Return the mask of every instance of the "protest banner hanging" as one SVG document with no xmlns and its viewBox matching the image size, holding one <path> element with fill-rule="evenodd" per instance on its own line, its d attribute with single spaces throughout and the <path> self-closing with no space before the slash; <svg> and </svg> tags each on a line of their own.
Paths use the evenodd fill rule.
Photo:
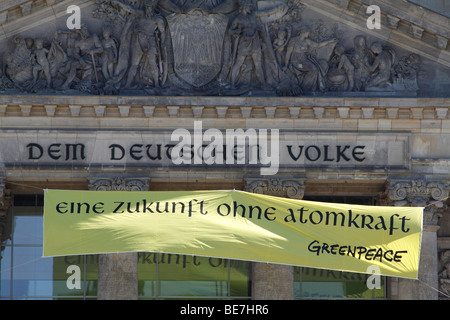
<svg viewBox="0 0 450 320">
<path fill-rule="evenodd" d="M 326 203 L 290 199 L 238 191 L 152 191 L 148 192 L 45 190 L 44 221 L 44 256 L 58 256 L 136 251 L 160 252 L 264 262 L 365 273 L 369 266 L 378 266 L 382 275 L 417 279 L 422 229 L 423 208 L 368 206 Z"/>
</svg>

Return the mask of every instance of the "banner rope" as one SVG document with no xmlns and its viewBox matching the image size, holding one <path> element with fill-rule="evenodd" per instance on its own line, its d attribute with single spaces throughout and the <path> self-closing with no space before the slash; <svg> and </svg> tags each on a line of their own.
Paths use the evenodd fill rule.
<svg viewBox="0 0 450 320">
<path fill-rule="evenodd" d="M 428 287 L 436 291 L 440 294 L 448 298 L 450 298 L 450 295 L 448 295 L 445 293 L 436 288 L 435 288 L 427 283 L 419 279 L 418 280 L 419 282 L 426 285 Z"/>
</svg>

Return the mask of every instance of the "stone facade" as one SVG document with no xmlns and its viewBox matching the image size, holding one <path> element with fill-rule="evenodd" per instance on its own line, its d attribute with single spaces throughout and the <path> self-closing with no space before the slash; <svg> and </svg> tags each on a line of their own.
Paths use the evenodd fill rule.
<svg viewBox="0 0 450 320">
<path fill-rule="evenodd" d="M 448 213 L 450 173 L 450 58 L 448 18 L 406 1 L 325 0 L 281 1 L 206 1 L 194 8 L 175 0 L 145 2 L 123 0 L 29 1 L 6 1 L 0 8 L 0 234 L 2 242 L 9 236 L 5 221 L 10 196 L 19 193 L 36 193 L 39 188 L 54 188 L 96 190 L 175 190 L 236 189 L 291 198 L 322 196 L 367 196 L 375 198 L 378 205 L 401 206 L 426 206 L 419 281 L 388 278 L 388 299 L 447 299 L 449 292 L 450 217 Z M 279 134 L 279 167 L 275 175 L 261 175 L 262 163 L 205 164 L 175 165 L 169 154 L 176 143 L 170 137 L 178 127 L 193 132 L 200 121 L 203 130 L 216 129 L 224 135 L 227 129 L 259 130 L 276 129 Z M 100 299 L 135 298 L 135 274 L 120 271 L 134 269 L 136 256 L 105 255 L 101 275 L 101 283 L 112 286 L 101 290 Z M 252 270 L 253 299 L 292 299 L 292 267 L 254 263 Z M 78 31 L 68 30 L 66 9 L 69 4 L 81 7 L 83 28 Z M 382 29 L 368 30 L 366 8 L 374 2 L 381 8 Z M 193 45 L 205 33 L 204 53 L 194 49 Z M 113 288 L 132 288 L 123 295 Z"/>
</svg>

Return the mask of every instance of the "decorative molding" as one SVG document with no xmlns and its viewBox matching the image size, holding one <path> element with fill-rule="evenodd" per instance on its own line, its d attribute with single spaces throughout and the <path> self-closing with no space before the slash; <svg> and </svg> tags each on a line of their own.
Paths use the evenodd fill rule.
<svg viewBox="0 0 450 320">
<path fill-rule="evenodd" d="M 37 117 L 70 118 L 101 117 L 108 118 L 117 116 L 117 112 L 108 112 L 108 109 L 118 111 L 121 118 L 190 118 L 211 118 L 211 114 L 215 112 L 218 118 L 238 118 L 247 119 L 253 117 L 253 111 L 267 119 L 348 119 L 351 114 L 353 119 L 391 119 L 406 120 L 410 119 L 439 120 L 446 120 L 450 118 L 448 102 L 441 99 L 430 99 L 425 104 L 417 99 L 367 99 L 361 100 L 353 98 L 333 100 L 334 105 L 329 105 L 331 100 L 326 98 L 315 99 L 305 98 L 292 99 L 286 98 L 258 100 L 247 99 L 242 106 L 237 106 L 235 101 L 228 100 L 229 106 L 225 106 L 222 98 L 218 97 L 211 104 L 197 105 L 186 105 L 183 101 L 176 105 L 172 99 L 159 97 L 154 99 L 155 105 L 146 105 L 137 101 L 126 105 L 114 104 L 118 101 L 112 97 L 105 97 L 100 105 L 87 103 L 78 105 L 68 105 L 63 102 L 56 104 L 37 103 L 31 104 L 26 96 L 16 97 L 16 101 L 23 100 L 23 104 L 17 105 L 17 102 L 0 102 L 0 116 L 5 118 L 12 117 Z M 188 108 L 192 111 L 192 116 L 182 111 Z M 49 100 L 53 100 L 56 96 L 47 96 Z M 215 106 L 214 102 L 221 103 L 221 106 Z M 18 106 L 20 110 L 19 115 L 16 111 Z M 298 106 L 291 106 L 294 102 Z M 156 113 L 156 106 L 158 106 L 158 113 Z M 402 111 L 402 118 L 398 117 Z M 202 99 L 198 99 L 200 104 Z M 254 106 L 249 105 L 253 102 Z"/>
<path fill-rule="evenodd" d="M 271 195 L 283 197 L 287 197 L 295 199 L 300 199 L 303 197 L 305 188 L 304 182 L 290 179 L 273 178 L 269 179 L 245 179 L 245 191 L 254 193 Z"/>
<path fill-rule="evenodd" d="M 93 178 L 89 179 L 89 183 L 88 188 L 93 191 L 148 191 L 149 187 L 149 183 L 146 179 L 134 178 L 125 178 L 118 177 L 114 178 Z"/>
<path fill-rule="evenodd" d="M 407 180 L 405 181 L 388 181 L 383 199 L 384 204 L 396 206 L 405 206 L 424 207 L 424 226 L 437 227 L 439 220 L 446 208 L 446 201 L 449 197 L 450 191 L 450 187 L 448 183 L 438 182 L 431 182 L 423 180 Z"/>
</svg>

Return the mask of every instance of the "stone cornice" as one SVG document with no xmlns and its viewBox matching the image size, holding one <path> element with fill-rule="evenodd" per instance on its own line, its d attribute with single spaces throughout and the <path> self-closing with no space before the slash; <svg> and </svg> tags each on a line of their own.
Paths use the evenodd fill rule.
<svg viewBox="0 0 450 320">
<path fill-rule="evenodd" d="M 385 98 L 299 97 L 295 98 L 265 97 L 194 97 L 114 96 L 54 96 L 32 95 L 6 95 L 0 97 L 0 117 L 2 127 L 7 126 L 9 118 L 31 118 L 35 117 L 57 119 L 67 118 L 80 119 L 119 118 L 123 119 L 150 118 L 212 119 L 216 118 L 267 119 L 362 119 L 421 120 L 445 120 L 450 119 L 450 102 L 448 98 Z"/>
<path fill-rule="evenodd" d="M 0 7 L 0 40 L 10 37 L 23 31 L 30 29 L 34 26 L 47 22 L 54 21 L 58 18 L 64 15 L 67 15 L 67 7 L 71 5 L 77 5 L 82 8 L 95 2 L 91 0 L 46 0 L 42 1 L 38 0 L 2 0 Z"/>
<path fill-rule="evenodd" d="M 379 38 L 440 63 L 448 67 L 450 66 L 450 46 L 448 46 L 450 19 L 414 4 L 401 0 L 303 0 L 302 2 L 315 11 L 330 17 L 340 16 L 342 22 L 365 33 Z M 366 10 L 369 5 L 378 5 L 381 10 L 381 30 L 369 30 L 366 25 L 367 17 Z"/>
<path fill-rule="evenodd" d="M 443 15 L 434 12 L 428 9 L 414 3 L 401 0 L 360 0 L 354 2 L 360 2 L 366 5 L 370 5 L 377 4 L 383 12 L 391 17 L 395 17 L 403 21 L 419 27 L 425 30 L 447 38 L 450 37 L 449 23 L 449 19 Z"/>
</svg>

